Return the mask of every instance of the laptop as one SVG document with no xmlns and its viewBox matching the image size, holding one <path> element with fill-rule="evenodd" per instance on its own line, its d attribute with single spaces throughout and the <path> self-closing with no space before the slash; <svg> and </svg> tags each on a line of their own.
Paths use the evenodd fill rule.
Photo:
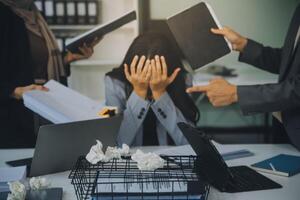
<svg viewBox="0 0 300 200">
<path fill-rule="evenodd" d="M 50 125 L 40 127 L 33 158 L 28 158 L 20 160 L 6 162 L 9 166 L 19 166 L 26 165 L 30 176 L 37 176 L 54 173 L 65 171 L 73 168 L 79 156 L 86 155 L 92 146 L 96 143 L 96 139 L 100 140 L 103 144 L 104 148 L 108 146 L 116 146 L 116 141 L 118 132 L 123 118 L 121 115 L 119 115 L 109 118 L 98 119 L 85 121 L 68 123 L 64 124 Z"/>
<path fill-rule="evenodd" d="M 220 191 L 232 193 L 241 192 L 263 190 L 279 188 L 283 188 L 281 185 L 271 180 L 250 168 L 246 166 L 240 166 L 228 167 L 220 154 L 210 140 L 201 132 L 197 129 L 187 124 L 183 123 L 178 123 L 178 126 L 184 135 L 199 158 L 196 160 L 195 165 L 198 175 L 205 179 L 209 183 Z"/>
</svg>

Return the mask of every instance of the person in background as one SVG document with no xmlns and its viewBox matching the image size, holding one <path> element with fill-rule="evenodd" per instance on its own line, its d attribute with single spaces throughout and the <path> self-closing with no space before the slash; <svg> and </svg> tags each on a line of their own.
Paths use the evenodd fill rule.
<svg viewBox="0 0 300 200">
<path fill-rule="evenodd" d="M 186 77 L 187 74 L 182 65 L 181 61 L 174 51 L 170 42 L 167 38 L 157 33 L 147 33 L 136 38 L 131 45 L 120 67 L 114 69 L 110 72 L 106 74 L 105 80 L 106 100 L 106 105 L 111 106 L 117 106 L 119 110 L 124 116 L 117 139 L 119 145 L 125 143 L 131 146 L 164 145 L 180 145 L 187 144 L 187 141 L 177 126 L 177 122 L 184 122 L 192 124 L 196 124 L 199 118 L 199 113 L 197 108 L 190 97 L 185 91 L 191 80 Z"/>
<path fill-rule="evenodd" d="M 239 86 L 233 85 L 222 79 L 216 79 L 211 81 L 209 85 L 205 86 L 196 86 L 188 89 L 187 92 L 205 92 L 210 101 L 215 107 L 226 106 L 238 102 L 244 114 L 253 114 L 265 112 L 273 112 L 275 117 L 282 123 L 292 143 L 300 150 L 300 51 L 299 47 L 300 37 L 300 5 L 298 5 L 291 22 L 283 48 L 276 48 L 266 47 L 256 42 L 242 36 L 229 28 L 217 29 L 213 29 L 212 32 L 225 37 L 231 42 L 234 49 L 240 53 L 239 60 L 275 74 L 279 74 L 279 81 L 275 84 L 244 86 Z"/>
<path fill-rule="evenodd" d="M 99 41 L 97 40 L 92 44 L 83 46 L 80 50 L 82 54 L 73 54 L 69 51 L 64 57 L 60 52 L 54 36 L 36 7 L 32 0 L 0 0 L 0 69 L 1 67 L 0 79 L 0 148 L 21 148 L 34 147 L 36 138 L 34 131 L 34 121 L 33 113 L 25 107 L 22 100 L 22 96 L 24 92 L 32 90 L 40 90 L 47 91 L 48 89 L 42 86 L 47 80 L 53 79 L 61 82 L 68 74 L 68 64 L 74 61 L 90 57 L 93 53 L 93 46 Z"/>
</svg>

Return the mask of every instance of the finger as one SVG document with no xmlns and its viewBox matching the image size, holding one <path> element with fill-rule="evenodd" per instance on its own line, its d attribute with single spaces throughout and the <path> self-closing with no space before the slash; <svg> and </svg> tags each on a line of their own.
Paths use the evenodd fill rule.
<svg viewBox="0 0 300 200">
<path fill-rule="evenodd" d="M 155 61 L 157 74 L 159 76 L 161 76 L 162 72 L 162 69 L 160 60 L 159 56 L 156 55 L 155 57 Z"/>
<path fill-rule="evenodd" d="M 103 38 L 100 38 L 96 37 L 93 42 L 92 42 L 90 46 L 93 47 L 97 45 L 102 39 Z"/>
<path fill-rule="evenodd" d="M 124 71 L 126 78 L 130 83 L 131 81 L 131 77 L 129 71 L 129 69 L 127 68 L 129 68 L 127 64 L 124 64 Z"/>
<path fill-rule="evenodd" d="M 145 65 L 142 72 L 142 77 L 146 77 L 146 75 L 147 75 L 150 63 L 150 61 L 148 58 L 147 61 L 146 60 Z"/>
<path fill-rule="evenodd" d="M 165 56 L 161 56 L 162 69 L 162 73 L 163 77 L 167 77 L 168 76 L 167 72 L 168 73 L 166 61 L 164 57 Z"/>
<path fill-rule="evenodd" d="M 212 83 L 220 81 L 224 81 L 224 79 L 222 77 L 218 76 L 215 77 L 208 82 Z"/>
<path fill-rule="evenodd" d="M 93 53 L 94 52 L 93 47 L 88 46 L 85 42 L 84 46 L 85 50 L 87 54 L 87 55 L 91 56 Z"/>
<path fill-rule="evenodd" d="M 133 59 L 133 60 L 130 66 L 131 76 L 136 74 L 136 67 L 139 57 L 136 55 Z"/>
<path fill-rule="evenodd" d="M 145 63 L 146 57 L 144 56 L 142 56 L 139 61 L 137 68 L 137 72 L 135 72 L 139 75 L 141 75 L 141 73 L 143 69 Z"/>
<path fill-rule="evenodd" d="M 32 90 L 36 87 L 35 86 L 33 83 L 32 85 L 30 85 L 24 88 L 27 90 Z"/>
<path fill-rule="evenodd" d="M 73 60 L 80 60 L 86 58 L 86 56 L 81 54 L 73 54 L 72 58 L 73 56 Z"/>
<path fill-rule="evenodd" d="M 152 80 L 156 80 L 157 78 L 157 72 L 156 69 L 157 71 L 155 61 L 153 58 L 151 61 L 151 78 Z"/>
<path fill-rule="evenodd" d="M 151 71 L 151 66 L 149 63 L 147 70 L 146 78 L 145 79 L 147 82 L 150 81 L 151 77 L 151 73 L 152 69 Z"/>
<path fill-rule="evenodd" d="M 225 36 L 226 35 L 226 31 L 223 27 L 223 29 L 219 29 L 211 28 L 211 32 L 217 35 L 221 35 Z"/>
<path fill-rule="evenodd" d="M 178 74 L 181 70 L 180 68 L 177 68 L 168 79 L 168 84 L 170 84 L 174 81 Z"/>
<path fill-rule="evenodd" d="M 34 85 L 34 88 L 32 89 L 37 90 L 44 91 L 48 91 L 48 88 L 45 87 L 40 85 Z"/>
<path fill-rule="evenodd" d="M 50 89 L 44 86 L 42 86 L 42 91 L 44 91 L 48 92 L 49 90 Z"/>
<path fill-rule="evenodd" d="M 227 102 L 222 100 L 212 100 L 211 103 L 214 107 L 223 107 L 228 105 L 231 104 Z"/>
<path fill-rule="evenodd" d="M 78 48 L 80 52 L 80 54 L 73 54 L 74 56 L 78 56 L 77 59 L 79 56 L 80 55 L 82 59 L 83 58 L 86 58 L 86 52 L 85 48 L 81 47 Z"/>
<path fill-rule="evenodd" d="M 186 90 L 188 94 L 189 93 L 200 92 L 205 92 L 205 94 L 208 90 L 209 92 L 210 86 L 208 85 L 204 86 L 195 86 L 191 87 Z"/>
</svg>

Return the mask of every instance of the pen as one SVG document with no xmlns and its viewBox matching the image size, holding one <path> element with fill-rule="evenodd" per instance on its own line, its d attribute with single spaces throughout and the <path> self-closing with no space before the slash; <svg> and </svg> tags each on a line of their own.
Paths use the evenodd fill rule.
<svg viewBox="0 0 300 200">
<path fill-rule="evenodd" d="M 273 165 L 274 164 L 270 163 L 269 164 L 274 172 L 275 170 L 276 172 L 276 170 Z"/>
</svg>

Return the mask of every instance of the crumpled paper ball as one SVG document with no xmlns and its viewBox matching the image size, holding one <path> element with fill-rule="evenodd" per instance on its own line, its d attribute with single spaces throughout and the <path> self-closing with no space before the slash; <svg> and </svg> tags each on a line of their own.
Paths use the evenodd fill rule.
<svg viewBox="0 0 300 200">
<path fill-rule="evenodd" d="M 107 147 L 105 154 L 104 153 L 102 149 L 103 149 L 103 147 L 102 143 L 98 140 L 97 139 L 97 144 L 91 147 L 90 151 L 87 155 L 86 157 L 87 161 L 91 163 L 92 164 L 96 164 L 101 161 L 102 162 L 108 162 L 113 159 L 121 159 L 121 156 L 125 156 L 129 155 L 130 149 L 128 145 L 124 144 L 123 143 L 122 148 L 112 147 Z"/>
<path fill-rule="evenodd" d="M 37 177 L 32 177 L 29 182 L 30 186 L 32 190 L 36 190 L 45 189 L 49 187 L 50 185 L 50 183 L 45 179 L 47 178 Z"/>
<path fill-rule="evenodd" d="M 164 164 L 164 160 L 161 157 L 154 153 L 145 153 L 140 150 L 137 150 L 136 153 L 135 153 L 131 156 L 132 160 L 137 162 L 137 167 L 138 165 L 139 170 L 148 170 L 150 171 L 155 170 L 159 168 L 163 168 Z"/>
<path fill-rule="evenodd" d="M 14 181 L 16 182 L 10 182 L 8 183 L 10 191 L 12 192 L 8 194 L 7 200 L 25 200 L 26 196 L 26 189 L 25 185 L 18 181 Z"/>
<path fill-rule="evenodd" d="M 105 156 L 102 150 L 103 146 L 101 142 L 98 140 L 96 140 L 97 144 L 92 146 L 89 152 L 86 156 L 86 160 L 92 164 L 96 164 L 100 161 L 104 161 L 105 160 Z"/>
</svg>

